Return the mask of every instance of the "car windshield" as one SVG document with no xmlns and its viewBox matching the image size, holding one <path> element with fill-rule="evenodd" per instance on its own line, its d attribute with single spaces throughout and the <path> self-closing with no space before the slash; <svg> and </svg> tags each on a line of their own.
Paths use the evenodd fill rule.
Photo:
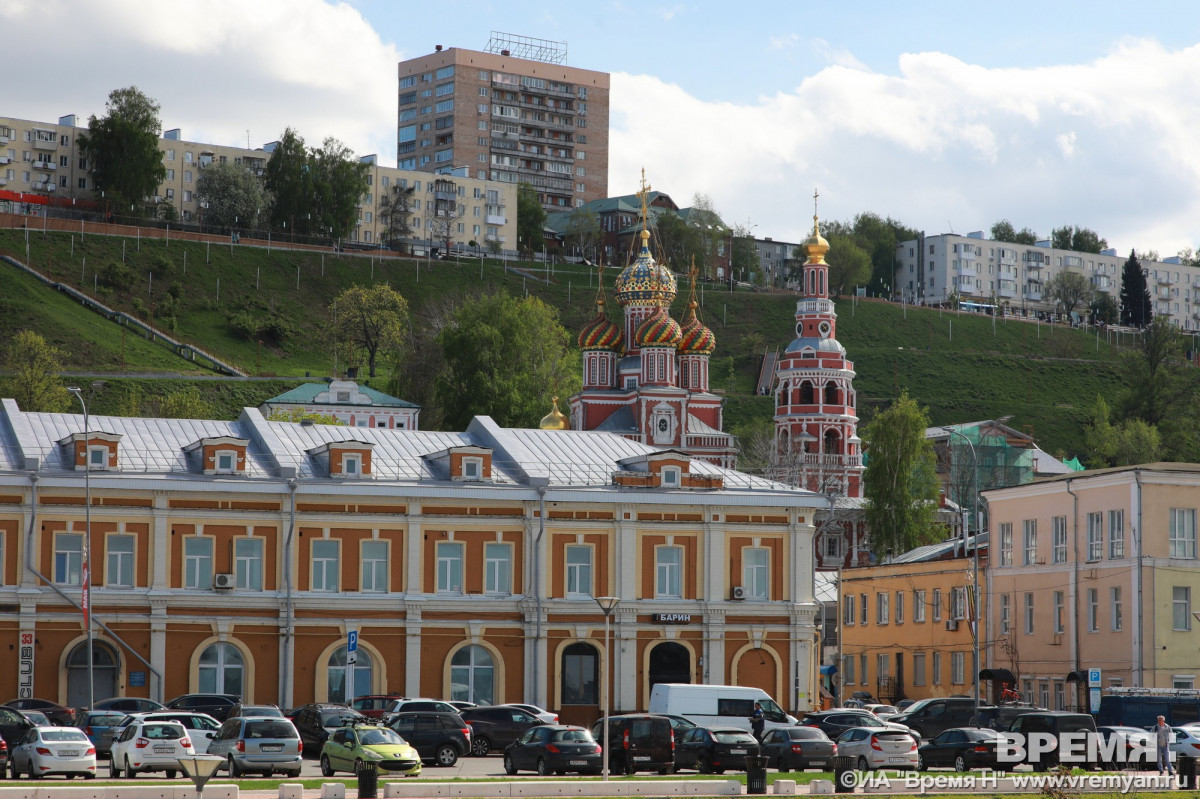
<svg viewBox="0 0 1200 799">
<path fill-rule="evenodd" d="M 581 730 L 560 730 L 555 733 L 553 740 L 559 742 L 578 742 L 595 743 L 589 731 Z"/>
<path fill-rule="evenodd" d="M 266 738 L 275 739 L 295 739 L 298 735 L 291 725 L 282 719 L 278 721 L 251 721 L 246 723 L 245 738 L 260 739 Z"/>
<path fill-rule="evenodd" d="M 904 714 L 912 714 L 922 709 L 931 703 L 932 699 L 923 699 L 916 702 L 903 709 Z"/>
<path fill-rule="evenodd" d="M 282 713 L 277 707 L 271 706 L 244 706 L 241 710 L 241 716 L 259 716 L 282 717 Z"/>
<path fill-rule="evenodd" d="M 748 733 L 740 731 L 714 731 L 713 735 L 719 743 L 728 744 L 757 744 L 756 739 Z"/>
<path fill-rule="evenodd" d="M 89 716 L 87 722 L 89 726 L 110 727 L 119 725 L 125 717 L 119 714 L 99 714 Z"/>
<path fill-rule="evenodd" d="M 886 732 L 874 733 L 872 736 L 878 740 L 895 741 L 907 740 L 911 740 L 911 736 L 907 733 L 896 731 L 884 731 Z"/>
<path fill-rule="evenodd" d="M 393 731 L 389 729 L 380 728 L 382 729 L 359 730 L 359 736 L 361 744 L 365 746 L 376 745 L 401 745 L 406 743 L 403 738 Z"/>
<path fill-rule="evenodd" d="M 42 740 L 46 742 L 88 741 L 87 736 L 80 731 L 74 730 L 44 730 L 41 734 Z"/>
<path fill-rule="evenodd" d="M 872 712 L 877 714 L 884 713 L 894 714 L 898 712 L 894 706 L 886 705 L 878 705 L 871 708 Z"/>
<path fill-rule="evenodd" d="M 877 728 L 886 727 L 887 725 L 879 719 L 873 716 L 863 716 L 858 723 L 858 726 Z"/>
</svg>

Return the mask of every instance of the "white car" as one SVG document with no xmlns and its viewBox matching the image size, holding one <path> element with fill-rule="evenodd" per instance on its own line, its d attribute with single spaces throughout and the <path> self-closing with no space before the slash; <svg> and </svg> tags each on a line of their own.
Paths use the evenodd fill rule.
<svg viewBox="0 0 1200 799">
<path fill-rule="evenodd" d="M 66 727 L 33 727 L 26 731 L 12 750 L 9 758 L 14 779 L 19 779 L 23 772 L 35 780 L 49 774 L 64 774 L 69 778 L 79 774 L 88 779 L 96 778 L 96 749 L 85 733 L 78 728 Z"/>
<path fill-rule="evenodd" d="M 180 769 L 179 758 L 196 754 L 186 729 L 179 722 L 164 720 L 145 720 L 137 718 L 123 728 L 119 736 L 112 744 L 109 767 L 111 777 L 116 778 L 123 776 L 132 780 L 139 772 L 165 771 L 168 778 L 173 779 Z"/>
<path fill-rule="evenodd" d="M 893 705 L 872 703 L 864 704 L 864 709 L 873 713 L 882 720 L 886 720 L 899 713 L 898 709 Z"/>
<path fill-rule="evenodd" d="M 113 734 L 114 741 L 121 735 L 123 727 L 135 721 L 173 721 L 181 724 L 187 731 L 196 754 L 206 754 L 209 743 L 215 736 L 221 725 L 216 719 L 205 713 L 191 711 L 166 709 L 166 710 L 137 713 L 126 716 Z"/>
<path fill-rule="evenodd" d="M 855 769 L 863 771 L 877 769 L 902 770 L 916 770 L 918 765 L 918 746 L 916 738 L 910 733 L 897 730 L 868 727 L 857 727 L 844 731 L 837 741 L 838 756 L 851 757 Z"/>
<path fill-rule="evenodd" d="M 559 720 L 558 714 L 543 709 L 537 706 L 529 704 L 510 703 L 506 703 L 505 707 L 514 707 L 519 708 L 535 716 L 547 724 L 557 724 Z"/>
</svg>

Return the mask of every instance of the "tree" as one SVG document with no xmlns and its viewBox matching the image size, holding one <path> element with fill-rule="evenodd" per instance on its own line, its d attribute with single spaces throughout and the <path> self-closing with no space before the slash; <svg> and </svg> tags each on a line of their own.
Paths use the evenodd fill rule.
<svg viewBox="0 0 1200 799">
<path fill-rule="evenodd" d="M 693 198 L 693 205 L 686 210 L 686 223 L 694 232 L 692 239 L 694 250 L 688 254 L 688 263 L 693 255 L 702 276 L 715 278 L 716 272 L 715 265 L 721 242 L 728 241 L 730 231 L 714 208 L 711 198 L 707 195 L 696 193 Z M 682 270 L 686 264 L 680 263 L 676 268 Z"/>
<path fill-rule="evenodd" d="M 513 298 L 501 292 L 465 301 L 452 315 L 436 339 L 446 365 L 437 382 L 438 403 L 444 416 L 442 423 L 450 429 L 464 429 L 474 415 L 490 415 L 500 426 L 527 427 L 536 423 L 549 409 L 551 396 L 568 397 L 580 388 L 577 354 L 570 345 L 572 335 L 559 323 L 557 310 L 535 297 Z"/>
<path fill-rule="evenodd" d="M 1116 302 L 1111 295 L 1105 292 L 1096 292 L 1090 306 L 1093 323 L 1109 325 L 1116 324 L 1120 316 L 1120 310 Z"/>
<path fill-rule="evenodd" d="M 314 196 L 313 176 L 308 160 L 308 153 L 304 140 L 296 131 L 289 127 L 284 132 L 272 151 L 265 168 L 265 186 L 271 198 L 270 219 L 273 227 L 280 230 L 287 230 L 300 235 L 312 235 L 318 223 L 312 216 Z"/>
<path fill-rule="evenodd" d="M 324 140 L 321 147 L 308 154 L 315 196 L 314 217 L 317 221 L 318 231 L 329 229 L 335 239 L 346 239 L 358 221 L 360 203 L 368 188 L 369 165 L 358 160 L 352 151 L 336 138 L 329 137 Z"/>
<path fill-rule="evenodd" d="M 106 199 L 122 210 L 127 206 L 143 207 L 147 197 L 154 195 L 167 173 L 157 144 L 162 125 L 159 118 L 160 105 L 133 86 L 110 92 L 104 118 L 90 117 L 87 131 L 78 135 L 80 150 L 87 162 L 94 188 L 103 192 Z"/>
<path fill-rule="evenodd" d="M 865 516 L 870 533 L 871 548 L 879 555 L 889 547 L 899 554 L 938 539 L 936 520 L 939 492 L 935 455 L 932 444 L 924 435 L 929 423 L 928 412 L 917 405 L 905 391 L 890 407 L 876 415 L 862 433 L 868 457 L 864 476 Z"/>
<path fill-rule="evenodd" d="M 1147 275 L 1137 259 L 1135 252 L 1131 250 L 1130 256 L 1124 265 L 1122 271 L 1122 284 L 1120 292 L 1120 304 L 1121 324 L 1141 328 L 1150 322 L 1152 315 L 1152 308 Z"/>
<path fill-rule="evenodd" d="M 870 284 L 876 292 L 882 292 L 885 287 L 893 287 L 896 247 L 901 242 L 917 238 L 918 232 L 889 217 L 885 219 L 873 213 L 861 213 L 856 216 L 852 224 L 834 221 L 823 225 L 823 234 L 829 241 L 834 236 L 848 236 L 862 249 L 869 254 L 872 265 Z"/>
<path fill-rule="evenodd" d="M 1047 298 L 1056 301 L 1066 314 L 1070 315 L 1076 307 L 1089 305 L 1094 297 L 1095 291 L 1088 277 L 1082 273 L 1063 270 L 1046 282 L 1045 290 Z"/>
<path fill-rule="evenodd" d="M 696 254 L 699 248 L 695 229 L 688 225 L 684 219 L 673 211 L 665 210 L 655 216 L 652 221 L 655 237 L 662 251 L 662 256 L 672 269 L 684 272 L 689 266 L 691 257 Z"/>
<path fill-rule="evenodd" d="M 160 401 L 157 415 L 164 418 L 185 419 L 211 419 L 217 416 L 214 405 L 203 398 L 197 386 L 185 386 L 166 395 Z"/>
<path fill-rule="evenodd" d="M 383 227 L 380 233 L 381 241 L 392 249 L 400 250 L 408 245 L 403 241 L 414 233 L 409 222 L 414 192 L 413 186 L 402 187 L 397 184 L 381 191 L 377 211 L 377 216 Z"/>
<path fill-rule="evenodd" d="M 546 213 L 538 197 L 536 190 L 531 184 L 522 182 L 518 185 L 517 208 L 517 229 L 518 249 L 528 256 L 542 248 L 544 244 Z"/>
<path fill-rule="evenodd" d="M 1053 229 L 1051 236 L 1051 244 L 1053 248 L 1058 249 L 1090 253 L 1098 253 L 1102 250 L 1107 248 L 1107 241 L 1091 230 L 1077 226 L 1065 226 Z"/>
<path fill-rule="evenodd" d="M 599 262 L 603 235 L 598 214 L 585 207 L 580 207 L 570 213 L 565 233 L 565 242 L 567 247 L 579 253 L 580 256 L 593 262 Z"/>
<path fill-rule="evenodd" d="M 1108 405 L 1099 395 L 1091 412 L 1091 418 L 1085 429 L 1086 464 L 1092 468 L 1101 468 L 1155 462 L 1161 459 L 1161 438 L 1157 428 L 1140 419 L 1127 419 L 1115 425 L 1111 423 Z"/>
<path fill-rule="evenodd" d="M 1126 394 L 1124 398 L 1125 416 L 1139 418 L 1158 427 L 1184 414 L 1195 382 L 1190 370 L 1185 370 L 1184 351 L 1185 339 L 1177 326 L 1166 316 L 1157 316 L 1143 329 L 1138 350 L 1124 356 Z"/>
<path fill-rule="evenodd" d="M 872 277 L 872 264 L 869 254 L 854 242 L 854 238 L 836 235 L 829 238 L 829 250 L 825 257 L 828 266 L 828 281 L 830 294 L 836 296 L 857 285 L 865 285 Z"/>
<path fill-rule="evenodd" d="M 1035 245 L 1037 241 L 1037 234 L 1027 227 L 1018 232 L 1007 218 L 994 223 L 990 231 L 991 237 L 993 241 L 1030 245 Z"/>
<path fill-rule="evenodd" d="M 434 182 L 434 197 L 429 216 L 431 222 L 430 233 L 431 239 L 440 243 L 444 255 L 449 253 L 459 220 L 465 215 L 466 205 L 457 201 L 457 188 L 454 182 L 444 177 L 439 177 Z"/>
<path fill-rule="evenodd" d="M 261 181 L 246 168 L 228 162 L 212 163 L 200 173 L 197 183 L 197 196 L 203 207 L 203 223 L 219 229 L 246 228 L 257 228 L 267 207 L 267 198 Z"/>
<path fill-rule="evenodd" d="M 734 227 L 732 234 L 732 252 L 731 269 L 734 274 L 743 274 L 747 272 L 753 272 L 761 267 L 754 238 L 746 227 L 738 225 Z M 786 273 L 786 258 L 783 263 L 780 263 L 775 276 L 776 280 L 780 280 Z"/>
<path fill-rule="evenodd" d="M 397 352 L 402 345 L 404 329 L 408 322 L 408 308 L 406 300 L 401 294 L 385 284 L 377 284 L 368 288 L 353 286 L 340 293 L 330 305 L 332 334 L 335 345 L 345 348 L 351 357 L 360 352 L 366 353 L 369 377 L 375 377 L 377 362 L 380 357 Z"/>
<path fill-rule="evenodd" d="M 299 408 L 291 408 L 289 409 L 275 409 L 265 416 L 267 421 L 289 422 L 298 423 L 307 421 L 317 424 L 344 426 L 344 422 L 333 415 L 307 411 Z"/>
<path fill-rule="evenodd" d="M 0 396 L 13 398 L 24 412 L 63 412 L 70 406 L 71 398 L 58 376 L 62 369 L 62 360 L 65 356 L 64 352 L 46 342 L 39 334 L 29 330 L 22 330 L 12 337 L 4 351 L 0 364 L 9 373 L 7 377 L 0 379 Z"/>
</svg>

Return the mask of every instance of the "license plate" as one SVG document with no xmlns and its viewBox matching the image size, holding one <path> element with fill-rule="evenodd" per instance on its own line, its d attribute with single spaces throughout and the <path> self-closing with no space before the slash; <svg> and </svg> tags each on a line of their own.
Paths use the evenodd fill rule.
<svg viewBox="0 0 1200 799">
<path fill-rule="evenodd" d="M 729 753 L 736 755 L 745 755 L 748 751 L 745 749 L 731 749 Z"/>
<path fill-rule="evenodd" d="M 826 761 L 809 761 L 808 765 L 811 767 L 823 767 L 827 766 Z"/>
<path fill-rule="evenodd" d="M 281 752 L 283 748 L 282 745 L 264 745 L 261 747 L 261 751 L 266 752 Z"/>
<path fill-rule="evenodd" d="M 173 747 L 165 747 L 158 746 L 154 747 L 154 754 L 173 754 L 175 751 Z"/>
<path fill-rule="evenodd" d="M 64 758 L 73 757 L 78 757 L 80 753 L 78 750 L 59 750 L 58 757 Z"/>
<path fill-rule="evenodd" d="M 648 756 L 634 756 L 632 761 L 639 762 L 648 762 L 651 758 Z"/>
<path fill-rule="evenodd" d="M 887 762 L 894 763 L 903 763 L 907 762 L 907 758 L 901 757 L 890 757 Z"/>
<path fill-rule="evenodd" d="M 584 766 L 588 765 L 587 761 L 577 760 L 572 760 L 574 761 L 569 761 L 570 765 L 575 766 Z"/>
</svg>

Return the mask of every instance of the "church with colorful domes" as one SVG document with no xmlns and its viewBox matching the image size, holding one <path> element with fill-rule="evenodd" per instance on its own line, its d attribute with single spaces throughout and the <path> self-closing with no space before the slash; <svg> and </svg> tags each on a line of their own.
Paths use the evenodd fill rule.
<svg viewBox="0 0 1200 799">
<path fill-rule="evenodd" d="M 609 319 L 602 275 L 596 297 L 596 315 L 582 330 L 577 341 L 583 353 L 583 389 L 570 399 L 570 418 L 574 429 L 612 432 L 646 444 L 677 449 L 719 466 L 733 468 L 736 463 L 736 438 L 722 431 L 722 398 L 709 390 L 709 360 L 716 346 L 715 336 L 698 318 L 693 266 L 689 298 L 682 325 L 670 316 L 670 307 L 678 292 L 675 274 L 651 255 L 644 207 L 641 246 L 636 259 L 617 276 L 614 296 L 623 313 L 623 325 Z"/>
</svg>

